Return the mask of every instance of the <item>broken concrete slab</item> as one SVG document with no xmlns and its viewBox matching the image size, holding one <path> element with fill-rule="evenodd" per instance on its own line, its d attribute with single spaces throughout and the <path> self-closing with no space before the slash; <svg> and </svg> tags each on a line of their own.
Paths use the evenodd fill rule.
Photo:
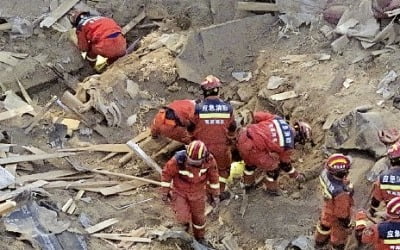
<svg viewBox="0 0 400 250">
<path fill-rule="evenodd" d="M 346 35 L 343 35 L 331 43 L 331 47 L 334 52 L 337 53 L 342 53 L 347 46 L 350 41 L 347 37 Z"/>
<path fill-rule="evenodd" d="M 88 249 L 85 241 L 83 237 L 79 235 L 65 231 L 69 228 L 70 223 L 66 221 L 61 221 L 57 220 L 57 213 L 44 207 L 40 206 L 34 201 L 30 201 L 4 218 L 4 221 L 7 231 L 15 232 L 21 234 L 22 239 L 25 239 L 31 242 L 33 246 L 42 249 L 71 249 L 84 250 Z"/>
<path fill-rule="evenodd" d="M 382 96 L 385 100 L 389 100 L 391 98 L 395 95 L 395 91 L 397 91 L 398 87 L 398 85 L 396 84 L 391 84 L 397 79 L 398 75 L 394 70 L 392 70 L 385 74 L 385 75 L 382 79 L 378 84 L 376 93 L 381 94 Z"/>
<path fill-rule="evenodd" d="M 261 15 L 228 22 L 203 28 L 198 31 L 194 31 L 189 34 L 187 42 L 182 51 L 176 59 L 177 72 L 181 78 L 194 82 L 201 82 L 205 76 L 211 74 L 220 78 L 224 81 L 232 80 L 231 71 L 236 68 L 237 69 L 250 68 L 253 59 L 247 55 L 258 54 L 258 50 L 262 47 L 266 40 L 262 37 L 269 34 L 264 32 L 266 26 L 271 25 L 277 19 L 268 14 L 266 15 Z M 225 37 L 229 37 L 230 42 L 226 44 Z M 248 46 L 249 41 L 252 41 L 252 47 Z"/>
<path fill-rule="evenodd" d="M 296 247 L 301 250 L 313 250 L 315 249 L 314 245 L 314 241 L 310 236 L 306 236 L 302 235 L 294 239 L 290 244 L 290 246 Z"/>
<path fill-rule="evenodd" d="M 293 90 L 291 91 L 284 92 L 270 96 L 269 98 L 274 101 L 280 101 L 289 99 L 297 97 L 299 95 L 294 91 Z"/>
<path fill-rule="evenodd" d="M 390 167 L 390 163 L 388 158 L 386 157 L 384 157 L 378 160 L 367 174 L 367 180 L 371 182 L 375 182 L 380 174 L 384 171 L 389 169 Z"/>
<path fill-rule="evenodd" d="M 378 136 L 378 131 L 385 128 L 385 117 L 380 113 L 364 110 L 356 109 L 335 120 L 329 130 L 329 132 L 326 136 L 326 142 L 325 144 L 328 149 L 343 150 L 350 150 L 365 151 L 378 159 L 386 153 L 386 146 L 380 140 Z"/>
<path fill-rule="evenodd" d="M 288 79 L 277 76 L 271 76 L 268 81 L 267 88 L 270 90 L 276 89 L 284 83 Z"/>
<path fill-rule="evenodd" d="M 241 101 L 246 102 L 247 102 L 254 96 L 255 92 L 253 88 L 249 88 L 249 86 L 247 85 L 243 85 L 245 86 L 242 86 L 238 89 L 237 94 L 238 94 Z"/>
<path fill-rule="evenodd" d="M 252 73 L 250 72 L 239 71 L 237 72 L 232 72 L 232 77 L 239 81 L 239 82 L 248 81 L 252 78 Z"/>
<path fill-rule="evenodd" d="M 8 170 L 0 166 L 0 189 L 2 189 L 8 187 L 10 185 L 15 183 L 15 176 L 11 174 Z"/>
</svg>

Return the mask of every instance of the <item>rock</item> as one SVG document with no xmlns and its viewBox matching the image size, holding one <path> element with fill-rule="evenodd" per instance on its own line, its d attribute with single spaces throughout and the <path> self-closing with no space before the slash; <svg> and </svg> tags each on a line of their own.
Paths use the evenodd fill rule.
<svg viewBox="0 0 400 250">
<path fill-rule="evenodd" d="M 135 82 L 129 79 L 127 80 L 126 81 L 126 85 L 127 83 L 126 90 L 132 99 L 136 99 L 134 98 L 138 95 L 139 91 L 139 85 Z"/>
<path fill-rule="evenodd" d="M 252 78 L 252 73 L 250 72 L 245 72 L 242 71 L 238 72 L 232 72 L 232 77 L 239 81 L 239 82 L 248 81 Z"/>
<path fill-rule="evenodd" d="M 128 117 L 127 121 L 127 125 L 130 127 L 131 126 L 137 122 L 137 114 L 135 114 L 131 115 L 130 117 Z"/>
<path fill-rule="evenodd" d="M 347 37 L 348 36 L 344 35 L 340 37 L 333 42 L 331 43 L 331 47 L 334 52 L 338 53 L 342 53 L 347 46 L 350 41 Z"/>
<path fill-rule="evenodd" d="M 375 182 L 376 181 L 378 176 L 384 171 L 390 168 L 390 163 L 388 159 L 389 158 L 383 157 L 376 162 L 369 172 L 368 172 L 366 177 L 368 181 L 373 182 Z"/>
<path fill-rule="evenodd" d="M 385 74 L 385 75 L 381 81 L 378 84 L 376 93 L 381 94 L 385 100 L 387 100 L 391 98 L 395 95 L 395 92 L 399 86 L 397 85 L 399 84 L 390 84 L 393 82 L 397 79 L 398 76 L 396 72 L 392 70 Z"/>
<path fill-rule="evenodd" d="M 285 239 L 281 239 L 283 238 L 279 239 L 267 239 L 265 242 L 265 249 L 268 250 L 285 250 L 290 243 L 290 241 Z"/>
<path fill-rule="evenodd" d="M 398 109 L 400 109 L 400 96 L 397 96 L 393 98 L 393 106 Z"/>
<path fill-rule="evenodd" d="M 266 26 L 273 24 L 277 18 L 267 14 L 265 15 L 259 15 L 231 21 L 207 27 L 190 33 L 187 42 L 184 46 L 182 51 L 176 59 L 177 71 L 180 77 L 188 80 L 192 82 L 201 82 L 205 76 L 211 74 L 217 76 L 223 81 L 231 81 L 231 70 L 235 68 L 249 68 L 253 62 L 253 59 L 248 57 L 249 54 L 256 54 L 264 44 L 263 38 L 269 35 L 268 32 L 264 32 Z M 252 41 L 252 46 L 248 46 L 248 41 Z M 227 37 L 229 37 L 229 42 L 225 42 Z"/>
<path fill-rule="evenodd" d="M 237 94 L 238 94 L 241 101 L 246 102 L 250 100 L 253 96 L 255 93 L 253 92 L 255 92 L 253 88 L 249 88 L 249 86 L 243 86 L 238 89 Z"/>
<path fill-rule="evenodd" d="M 290 197 L 295 200 L 297 200 L 301 198 L 301 196 L 300 192 L 294 192 L 293 195 L 292 193 Z"/>
<path fill-rule="evenodd" d="M 354 81 L 351 79 L 347 78 L 343 83 L 343 87 L 347 88 L 346 89 L 350 87 L 350 84 Z"/>
<path fill-rule="evenodd" d="M 181 90 L 182 87 L 179 86 L 177 82 L 174 83 L 166 89 L 171 92 L 176 92 L 180 90 Z"/>
<path fill-rule="evenodd" d="M 314 240 L 309 236 L 307 236 L 301 235 L 290 243 L 290 245 L 298 248 L 301 250 L 314 250 Z"/>
<path fill-rule="evenodd" d="M 297 97 L 299 95 L 296 92 L 292 90 L 292 91 L 283 92 L 281 93 L 270 96 L 269 98 L 274 101 L 280 101 L 293 98 Z"/>
<path fill-rule="evenodd" d="M 15 183 L 15 178 L 9 171 L 2 167 L 0 167 L 0 189 L 3 189 L 9 186 L 10 185 Z"/>
<path fill-rule="evenodd" d="M 268 83 L 267 88 L 271 90 L 276 89 L 280 86 L 287 80 L 286 78 L 282 78 L 278 76 L 271 76 L 268 81 Z"/>
<path fill-rule="evenodd" d="M 322 26 L 320 30 L 324 35 L 327 39 L 332 39 L 333 37 L 333 29 L 328 26 L 329 25 L 326 25 Z"/>
<path fill-rule="evenodd" d="M 385 117 L 381 113 L 365 111 L 361 112 L 356 109 L 335 120 L 329 130 L 329 133 L 326 137 L 326 146 L 328 149 L 343 150 L 351 150 L 364 151 L 372 155 L 376 158 L 382 157 L 386 152 L 386 147 L 380 140 L 378 136 L 378 131 L 384 129 L 385 125 L 384 123 Z"/>
</svg>

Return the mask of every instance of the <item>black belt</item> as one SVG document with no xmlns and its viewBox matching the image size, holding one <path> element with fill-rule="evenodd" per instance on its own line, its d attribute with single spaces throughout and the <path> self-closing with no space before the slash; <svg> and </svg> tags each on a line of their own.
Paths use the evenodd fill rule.
<svg viewBox="0 0 400 250">
<path fill-rule="evenodd" d="M 106 38 L 114 38 L 118 37 L 121 33 L 122 32 L 117 32 L 113 33 L 107 36 Z"/>
</svg>

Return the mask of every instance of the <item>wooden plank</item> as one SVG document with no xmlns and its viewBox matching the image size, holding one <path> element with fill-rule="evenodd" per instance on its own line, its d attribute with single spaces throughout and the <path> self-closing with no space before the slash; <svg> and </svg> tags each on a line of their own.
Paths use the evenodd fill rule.
<svg viewBox="0 0 400 250">
<path fill-rule="evenodd" d="M 118 154 L 117 152 L 112 152 L 106 155 L 106 156 L 99 160 L 98 159 L 98 163 L 103 162 L 107 160 L 112 158 Z"/>
<path fill-rule="evenodd" d="M 100 192 L 102 195 L 106 196 L 128 191 L 143 185 L 143 184 L 144 183 L 136 181 L 131 181 L 122 183 L 118 185 L 102 189 Z"/>
<path fill-rule="evenodd" d="M 141 228 L 134 230 L 132 230 L 129 234 L 129 236 L 138 237 L 143 237 L 141 236 L 145 235 L 146 231 L 144 227 L 141 227 Z M 135 243 L 133 242 L 129 242 L 121 241 L 118 245 L 119 248 L 126 249 L 130 249 L 130 247 Z"/>
<path fill-rule="evenodd" d="M 72 189 L 91 188 L 102 188 L 110 186 L 117 185 L 121 182 L 117 181 L 103 181 L 83 182 L 73 182 L 61 181 L 57 181 L 55 182 L 51 182 L 44 186 L 45 189 L 59 188 L 66 189 Z"/>
<path fill-rule="evenodd" d="M 67 152 L 86 151 L 95 151 L 108 152 L 125 153 L 132 152 L 126 144 L 97 144 L 99 145 L 94 145 L 86 147 L 71 148 L 61 149 L 57 151 L 62 152 Z"/>
<path fill-rule="evenodd" d="M 68 199 L 68 200 L 64 205 L 61 210 L 63 212 L 67 212 L 67 211 L 73 202 L 73 198 L 72 198 Z"/>
<path fill-rule="evenodd" d="M 145 9 L 144 11 L 143 9 L 140 13 L 127 24 L 122 28 L 122 34 L 124 34 L 124 35 L 128 32 L 133 28 L 146 17 Z"/>
<path fill-rule="evenodd" d="M 17 146 L 17 144 L 10 144 L 0 143 L 0 151 L 6 152 L 10 152 L 10 148 L 14 146 Z"/>
<path fill-rule="evenodd" d="M 49 159 L 66 157 L 67 156 L 76 155 L 73 153 L 52 153 L 54 154 L 50 154 L 30 155 L 24 155 L 13 157 L 9 157 L 0 159 L 0 165 L 4 165 L 9 164 L 22 162 L 33 161 Z"/>
<path fill-rule="evenodd" d="M 94 169 L 92 170 L 88 170 L 95 173 L 97 173 L 105 175 L 116 176 L 121 177 L 127 179 L 140 181 L 146 183 L 154 184 L 160 186 L 161 186 L 161 182 L 156 181 L 140 177 L 118 173 L 112 172 L 105 170 L 98 170 Z"/>
<path fill-rule="evenodd" d="M 28 134 L 39 122 L 46 114 L 50 109 L 52 105 L 56 102 L 58 98 L 57 96 L 53 96 L 45 105 L 33 119 L 31 120 L 29 124 L 24 131 L 25 134 Z"/>
<path fill-rule="evenodd" d="M 105 239 L 123 241 L 129 241 L 141 243 L 151 243 L 151 239 L 147 238 L 139 237 L 128 236 L 127 234 L 112 234 L 100 233 L 96 233 L 91 235 L 94 237 L 101 238 Z"/>
<path fill-rule="evenodd" d="M 67 213 L 68 214 L 73 214 L 76 208 L 76 202 L 74 201 L 77 201 L 81 199 L 85 191 L 83 190 L 79 190 L 75 197 L 74 198 L 72 203 L 70 207 L 68 208 Z"/>
<path fill-rule="evenodd" d="M 126 143 L 126 144 L 129 148 L 139 156 L 147 165 L 151 167 L 156 171 L 161 174 L 162 170 L 160 166 L 150 157 L 146 154 L 134 140 L 131 140 Z"/>
<path fill-rule="evenodd" d="M 1 216 L 7 213 L 12 210 L 12 209 L 16 207 L 16 205 L 17 205 L 15 201 L 13 201 L 7 200 L 7 201 L 1 204 L 0 205 L 0 214 Z"/>
<path fill-rule="evenodd" d="M 46 154 L 48 153 L 36 147 L 32 146 L 23 146 L 21 147 L 28 151 L 32 153 L 37 155 L 42 154 Z"/>
<path fill-rule="evenodd" d="M 17 178 L 16 170 L 17 168 L 17 164 L 9 164 L 5 166 L 5 169 L 10 172 L 13 176 Z M 9 184 L 8 188 L 13 189 L 15 189 L 16 188 L 16 184 L 15 183 L 10 185 Z"/>
<path fill-rule="evenodd" d="M 272 11 L 272 12 L 277 11 L 279 11 L 278 5 L 273 3 L 252 2 L 251 2 L 238 2 L 237 5 L 237 10 L 250 11 L 263 11 L 267 12 Z"/>
<path fill-rule="evenodd" d="M 127 153 L 118 160 L 118 163 L 120 167 L 125 165 L 126 164 L 133 158 L 134 154 L 134 152 L 131 152 Z"/>
<path fill-rule="evenodd" d="M 16 79 L 22 94 L 26 102 L 30 105 L 34 104 L 33 103 L 33 101 L 26 90 L 23 85 L 17 77 Z"/>
<path fill-rule="evenodd" d="M 77 173 L 76 171 L 68 170 L 57 170 L 53 171 L 50 171 L 42 173 L 38 173 L 30 175 L 20 176 L 22 177 L 17 178 L 16 182 L 19 184 L 23 184 L 25 182 L 30 182 L 38 180 L 50 180 L 59 177 L 72 175 Z"/>
<path fill-rule="evenodd" d="M 87 175 L 83 175 L 69 176 L 53 178 L 52 178 L 48 180 L 55 181 L 66 181 L 70 180 L 71 181 L 76 180 L 80 180 L 93 178 L 96 176 L 94 175 L 89 174 Z"/>
<path fill-rule="evenodd" d="M 97 224 L 92 226 L 85 229 L 89 234 L 92 234 L 100 231 L 110 226 L 116 224 L 114 223 L 120 222 L 117 219 L 113 218 L 106 220 Z"/>
<path fill-rule="evenodd" d="M 15 57 L 18 57 L 18 53 L 14 53 L 5 51 L 0 51 L 0 62 L 7 64 L 11 66 L 16 66 L 19 62 L 19 60 Z M 22 54 L 27 56 L 29 54 Z"/>
<path fill-rule="evenodd" d="M 33 111 L 34 111 L 33 107 L 30 105 L 26 105 L 15 109 L 10 110 L 0 113 L 0 121 L 1 121 L 13 118 L 17 116 L 23 115 L 23 114 L 32 112 Z"/>
<path fill-rule="evenodd" d="M 12 24 L 8 23 L 2 23 L 4 24 L 0 24 L 0 31 L 11 30 L 12 28 Z"/>
<path fill-rule="evenodd" d="M 23 192 L 26 190 L 28 190 L 41 187 L 47 184 L 49 182 L 42 180 L 40 180 L 33 183 L 26 185 L 15 190 L 10 192 L 4 193 L 0 195 L 0 202 L 6 200 L 14 198 L 14 197 Z"/>
<path fill-rule="evenodd" d="M 41 29 L 42 28 L 44 27 L 48 28 L 52 26 L 55 22 L 63 16 L 76 4 L 81 0 L 65 0 L 52 12 L 51 12 L 49 16 L 44 19 L 40 24 Z"/>
</svg>

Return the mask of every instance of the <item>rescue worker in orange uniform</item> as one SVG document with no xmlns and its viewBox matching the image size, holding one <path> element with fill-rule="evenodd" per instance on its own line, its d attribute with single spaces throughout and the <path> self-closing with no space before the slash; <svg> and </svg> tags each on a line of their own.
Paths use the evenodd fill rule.
<svg viewBox="0 0 400 250">
<path fill-rule="evenodd" d="M 221 199 L 228 198 L 229 194 L 225 189 L 226 187 L 226 183 L 230 173 L 230 167 L 232 159 L 231 150 L 231 145 L 232 141 L 235 136 L 236 124 L 233 113 L 233 109 L 230 103 L 224 101 L 219 98 L 219 92 L 221 85 L 220 79 L 210 75 L 200 84 L 203 92 L 204 99 L 196 104 L 195 109 L 195 113 L 187 130 L 191 133 L 193 139 L 203 141 L 216 160 L 220 178 Z"/>
<path fill-rule="evenodd" d="M 324 198 L 324 202 L 320 218 L 316 228 L 315 239 L 316 247 L 322 247 L 330 241 L 330 243 L 333 249 L 344 249 L 345 244 L 351 228 L 351 209 L 353 205 L 353 190 L 352 185 L 347 178 L 351 164 L 351 158 L 342 154 L 333 154 L 326 160 L 325 167 L 320 176 L 320 182 L 323 190 Z"/>
<path fill-rule="evenodd" d="M 400 142 L 397 142 L 388 148 L 387 155 L 389 159 L 391 164 L 391 168 L 381 173 L 377 180 L 374 184 L 372 194 L 370 212 L 372 216 L 374 216 L 382 202 L 385 204 L 390 200 L 395 197 L 400 197 Z"/>
<path fill-rule="evenodd" d="M 266 112 L 255 112 L 253 119 L 253 124 L 248 125 L 239 131 L 236 146 L 241 156 L 245 163 L 245 169 L 243 179 L 243 184 L 246 189 L 250 189 L 254 187 L 255 178 L 254 174 L 257 167 L 267 172 L 264 182 L 264 186 L 268 194 L 275 195 L 280 195 L 278 180 L 281 170 L 285 171 L 292 178 L 296 178 L 299 182 L 304 181 L 304 175 L 297 171 L 291 164 L 291 156 L 293 152 L 295 141 L 303 143 L 311 139 L 311 128 L 307 123 L 301 122 L 296 122 L 293 130 L 288 123 L 279 116 Z"/>
<path fill-rule="evenodd" d="M 204 243 L 206 217 L 205 216 L 206 190 L 206 186 L 208 186 L 213 198 L 214 207 L 219 203 L 219 196 L 220 192 L 219 185 L 218 172 L 216 162 L 212 154 L 210 154 L 205 144 L 199 140 L 195 140 L 188 145 L 186 150 L 178 151 L 165 165 L 162 172 L 161 182 L 162 186 L 163 200 L 166 201 L 170 198 L 178 221 L 188 227 L 191 221 L 194 236 L 200 243 Z"/>
<path fill-rule="evenodd" d="M 360 224 L 356 228 L 359 232 L 361 236 L 361 243 L 366 244 L 372 245 L 374 250 L 400 250 L 400 197 L 395 197 L 388 202 L 386 206 L 386 218 L 382 221 L 376 224 L 371 222 L 367 217 L 366 213 L 359 212 L 357 215 L 358 216 L 356 224 Z"/>
<path fill-rule="evenodd" d="M 76 28 L 76 32 L 78 41 L 78 47 L 81 52 L 86 52 L 86 56 L 85 58 L 92 66 L 96 66 L 96 62 L 99 58 L 98 56 L 105 58 L 108 65 L 111 64 L 119 58 L 126 54 L 126 41 L 124 36 L 123 36 L 121 27 L 111 18 L 98 16 L 93 16 L 88 12 L 84 12 L 76 10 L 70 11 L 68 16 L 72 26 Z"/>
<path fill-rule="evenodd" d="M 195 107 L 195 100 L 176 100 L 171 103 L 167 106 L 160 109 L 153 120 L 151 127 L 151 134 L 153 138 L 157 138 L 159 135 L 187 144 L 191 142 L 191 137 L 188 132 L 186 128 L 189 124 L 190 120 L 193 116 Z"/>
</svg>

